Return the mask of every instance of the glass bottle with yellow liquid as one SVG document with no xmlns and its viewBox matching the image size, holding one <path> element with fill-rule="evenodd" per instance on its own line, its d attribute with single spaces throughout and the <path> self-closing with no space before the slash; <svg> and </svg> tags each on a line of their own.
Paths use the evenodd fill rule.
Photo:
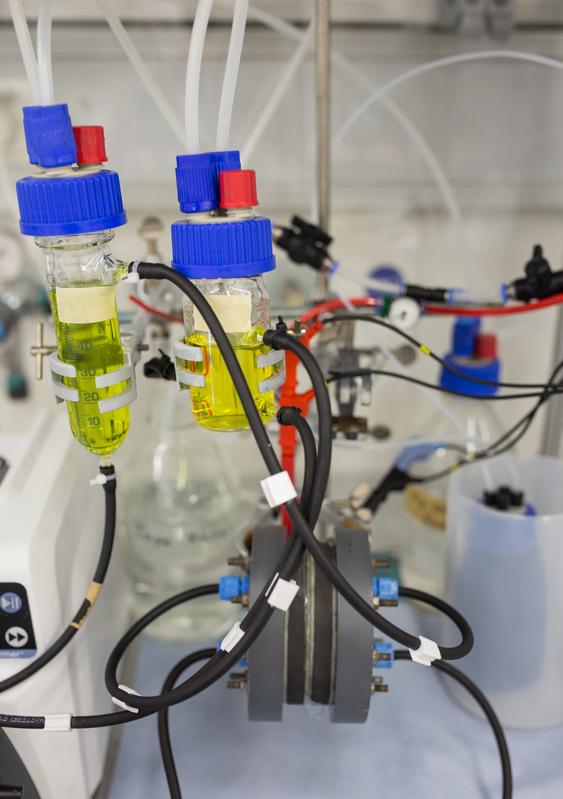
<svg viewBox="0 0 563 799">
<path fill-rule="evenodd" d="M 117 173 L 103 167 L 106 157 L 103 128 L 99 126 L 84 126 L 73 129 L 67 105 L 31 106 L 23 109 L 26 144 L 31 163 L 40 167 L 36 173 L 19 181 L 16 186 L 20 213 L 20 228 L 23 234 L 32 236 L 44 253 L 49 291 L 57 340 L 57 352 L 50 360 L 54 391 L 57 397 L 66 401 L 71 429 L 76 438 L 83 446 L 103 460 L 107 459 L 126 438 L 130 421 L 128 405 L 134 398 L 133 372 L 121 344 L 114 285 L 122 276 L 109 250 L 114 228 L 126 223 Z"/>
<path fill-rule="evenodd" d="M 262 274 L 275 269 L 270 220 L 254 215 L 253 206 L 257 204 L 254 171 L 236 169 L 231 162 L 229 168 L 216 173 L 218 193 L 216 200 L 219 207 L 208 212 L 199 211 L 172 225 L 173 267 L 194 282 L 213 309 L 229 339 L 246 379 L 263 423 L 273 421 L 276 413 L 275 391 L 285 380 L 283 352 L 273 352 L 263 341 L 263 334 L 270 326 L 270 300 Z M 214 431 L 240 431 L 249 427 L 247 418 L 221 353 L 201 314 L 189 300 L 184 305 L 185 339 L 176 346 L 178 381 L 190 388 L 192 408 L 196 421 L 205 428 Z M 182 208 L 184 181 L 193 180 L 194 164 L 214 163 L 212 157 L 232 156 L 232 153 L 179 156 L 177 174 Z"/>
<path fill-rule="evenodd" d="M 58 360 L 63 364 L 72 366 L 75 374 L 71 376 L 60 375 L 63 385 L 77 393 L 67 403 L 70 426 L 74 437 L 91 452 L 103 458 L 112 454 L 124 440 L 129 429 L 130 415 L 128 405 L 119 405 L 130 390 L 126 358 L 121 344 L 115 294 L 116 267 L 107 247 L 114 234 L 107 232 L 58 239 L 40 238 L 35 240 L 45 253 L 50 297 L 58 347 Z M 124 379 L 113 382 L 122 372 Z"/>
</svg>

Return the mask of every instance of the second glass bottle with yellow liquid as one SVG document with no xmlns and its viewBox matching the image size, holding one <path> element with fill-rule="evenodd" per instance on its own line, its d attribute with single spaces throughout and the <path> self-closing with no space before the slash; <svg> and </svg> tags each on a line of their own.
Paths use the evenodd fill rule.
<svg viewBox="0 0 563 799">
<path fill-rule="evenodd" d="M 172 226 L 173 267 L 194 282 L 214 310 L 228 336 L 251 391 L 264 425 L 274 419 L 276 412 L 275 391 L 285 380 L 284 353 L 273 351 L 263 343 L 263 334 L 270 326 L 270 299 L 262 275 L 275 269 L 270 220 L 254 214 L 253 207 L 257 205 L 255 172 L 241 169 L 238 151 L 178 156 L 176 173 L 180 208 L 189 215 Z M 223 358 L 211 333 L 197 308 L 188 300 L 184 307 L 186 338 L 176 345 L 177 377 L 180 384 L 189 387 L 195 420 L 203 427 L 215 431 L 234 431 L 248 429 L 248 421 Z"/>
<path fill-rule="evenodd" d="M 109 250 L 114 228 L 126 222 L 117 174 L 101 166 L 106 159 L 102 127 L 96 126 L 73 128 L 66 105 L 24 107 L 24 125 L 30 162 L 40 167 L 36 174 L 17 182 L 21 232 L 33 236 L 44 255 L 58 350 L 50 361 L 54 391 L 58 398 L 66 401 L 72 433 L 85 448 L 103 459 L 108 458 L 124 440 L 129 428 L 129 404 L 134 398 L 133 372 L 121 345 L 114 285 L 120 276 Z"/>
</svg>

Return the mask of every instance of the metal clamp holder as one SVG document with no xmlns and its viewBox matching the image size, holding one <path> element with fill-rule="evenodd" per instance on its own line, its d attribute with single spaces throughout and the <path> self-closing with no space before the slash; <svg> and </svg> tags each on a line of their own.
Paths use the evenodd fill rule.
<svg viewBox="0 0 563 799">
<path fill-rule="evenodd" d="M 176 361 L 176 380 L 179 390 L 184 390 L 190 387 L 202 388 L 205 384 L 205 375 L 188 371 L 182 368 L 181 362 L 204 363 L 204 358 L 203 349 L 199 347 L 189 345 L 180 339 L 175 341 L 173 349 Z"/>
<path fill-rule="evenodd" d="M 132 403 L 137 398 L 134 370 L 131 362 L 130 353 L 126 352 L 126 363 L 115 370 L 95 377 L 95 386 L 100 389 L 107 388 L 122 383 L 129 384 L 121 392 L 113 397 L 96 401 L 101 415 L 117 410 Z M 52 388 L 58 403 L 63 401 L 76 403 L 80 401 L 80 395 L 78 389 L 67 386 L 63 383 L 63 378 L 77 379 L 77 371 L 75 366 L 60 360 L 57 353 L 49 355 L 49 362 L 52 378 Z"/>
<path fill-rule="evenodd" d="M 265 368 L 280 365 L 279 371 L 278 371 L 270 377 L 263 380 L 258 383 L 258 388 L 261 393 L 267 393 L 273 391 L 282 386 L 285 382 L 286 377 L 285 362 L 285 352 L 281 350 L 271 350 L 268 352 L 257 356 L 255 365 L 259 368 Z"/>
</svg>

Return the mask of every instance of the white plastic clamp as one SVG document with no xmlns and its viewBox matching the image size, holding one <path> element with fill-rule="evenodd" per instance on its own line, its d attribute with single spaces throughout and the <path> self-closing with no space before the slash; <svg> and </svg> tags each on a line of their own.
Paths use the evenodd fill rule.
<svg viewBox="0 0 563 799">
<path fill-rule="evenodd" d="M 437 643 L 430 639 L 420 636 L 419 635 L 420 645 L 418 649 L 408 649 L 413 662 L 426 666 L 431 666 L 433 661 L 441 659 L 440 651 Z"/>
<path fill-rule="evenodd" d="M 287 612 L 300 589 L 300 587 L 295 580 L 288 581 L 276 575 L 266 594 L 268 604 L 273 607 L 282 611 Z"/>
<path fill-rule="evenodd" d="M 128 705 L 123 701 L 116 698 L 112 696 L 111 698 L 113 703 L 117 706 L 123 709 L 132 713 L 139 714 L 139 709 Z M 125 685 L 120 684 L 118 687 L 121 690 L 131 695 L 140 696 L 138 692 L 131 688 Z"/>
<path fill-rule="evenodd" d="M 298 495 L 294 485 L 287 471 L 282 471 L 266 478 L 261 481 L 261 486 L 266 499 L 271 509 L 277 507 L 297 497 Z"/>
<path fill-rule="evenodd" d="M 89 486 L 101 486 L 105 485 L 110 481 L 116 480 L 116 476 L 115 472 L 112 474 L 107 475 L 100 473 L 94 478 L 89 481 Z"/>
<path fill-rule="evenodd" d="M 44 730 L 50 732 L 67 732 L 71 731 L 71 724 L 72 714 L 63 713 L 59 714 L 53 714 L 45 715 L 45 719 Z"/>
<path fill-rule="evenodd" d="M 233 649 L 244 636 L 245 632 L 241 629 L 239 621 L 238 623 L 237 621 L 221 641 L 220 648 L 222 651 L 229 652 Z"/>
<path fill-rule="evenodd" d="M 133 262 L 130 267 L 131 271 L 123 278 L 122 282 L 135 283 L 140 283 L 140 277 L 138 273 L 138 268 L 141 262 L 137 260 L 137 261 Z"/>
</svg>

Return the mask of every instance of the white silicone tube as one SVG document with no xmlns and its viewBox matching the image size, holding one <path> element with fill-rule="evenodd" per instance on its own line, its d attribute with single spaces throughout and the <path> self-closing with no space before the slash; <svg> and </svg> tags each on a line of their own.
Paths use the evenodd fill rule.
<svg viewBox="0 0 563 799">
<path fill-rule="evenodd" d="M 41 0 L 39 8 L 37 31 L 37 56 L 40 100 L 42 105 L 50 105 L 54 103 L 54 94 L 52 68 L 51 41 L 52 15 L 52 0 Z"/>
<path fill-rule="evenodd" d="M 40 104 L 41 100 L 40 96 L 38 68 L 34 49 L 21 0 L 9 0 L 9 4 L 13 23 L 22 57 L 24 68 L 31 88 L 34 104 Z"/>
<path fill-rule="evenodd" d="M 249 0 L 236 0 L 234 10 L 231 34 L 219 109 L 216 146 L 218 151 L 223 151 L 229 149 L 229 144 L 234 102 L 241 60 L 247 21 Z"/>
<path fill-rule="evenodd" d="M 200 80 L 204 48 L 207 29 L 214 0 L 199 0 L 193 24 L 186 69 L 185 100 L 185 137 L 186 153 L 195 154 L 200 152 L 199 117 Z"/>
</svg>

